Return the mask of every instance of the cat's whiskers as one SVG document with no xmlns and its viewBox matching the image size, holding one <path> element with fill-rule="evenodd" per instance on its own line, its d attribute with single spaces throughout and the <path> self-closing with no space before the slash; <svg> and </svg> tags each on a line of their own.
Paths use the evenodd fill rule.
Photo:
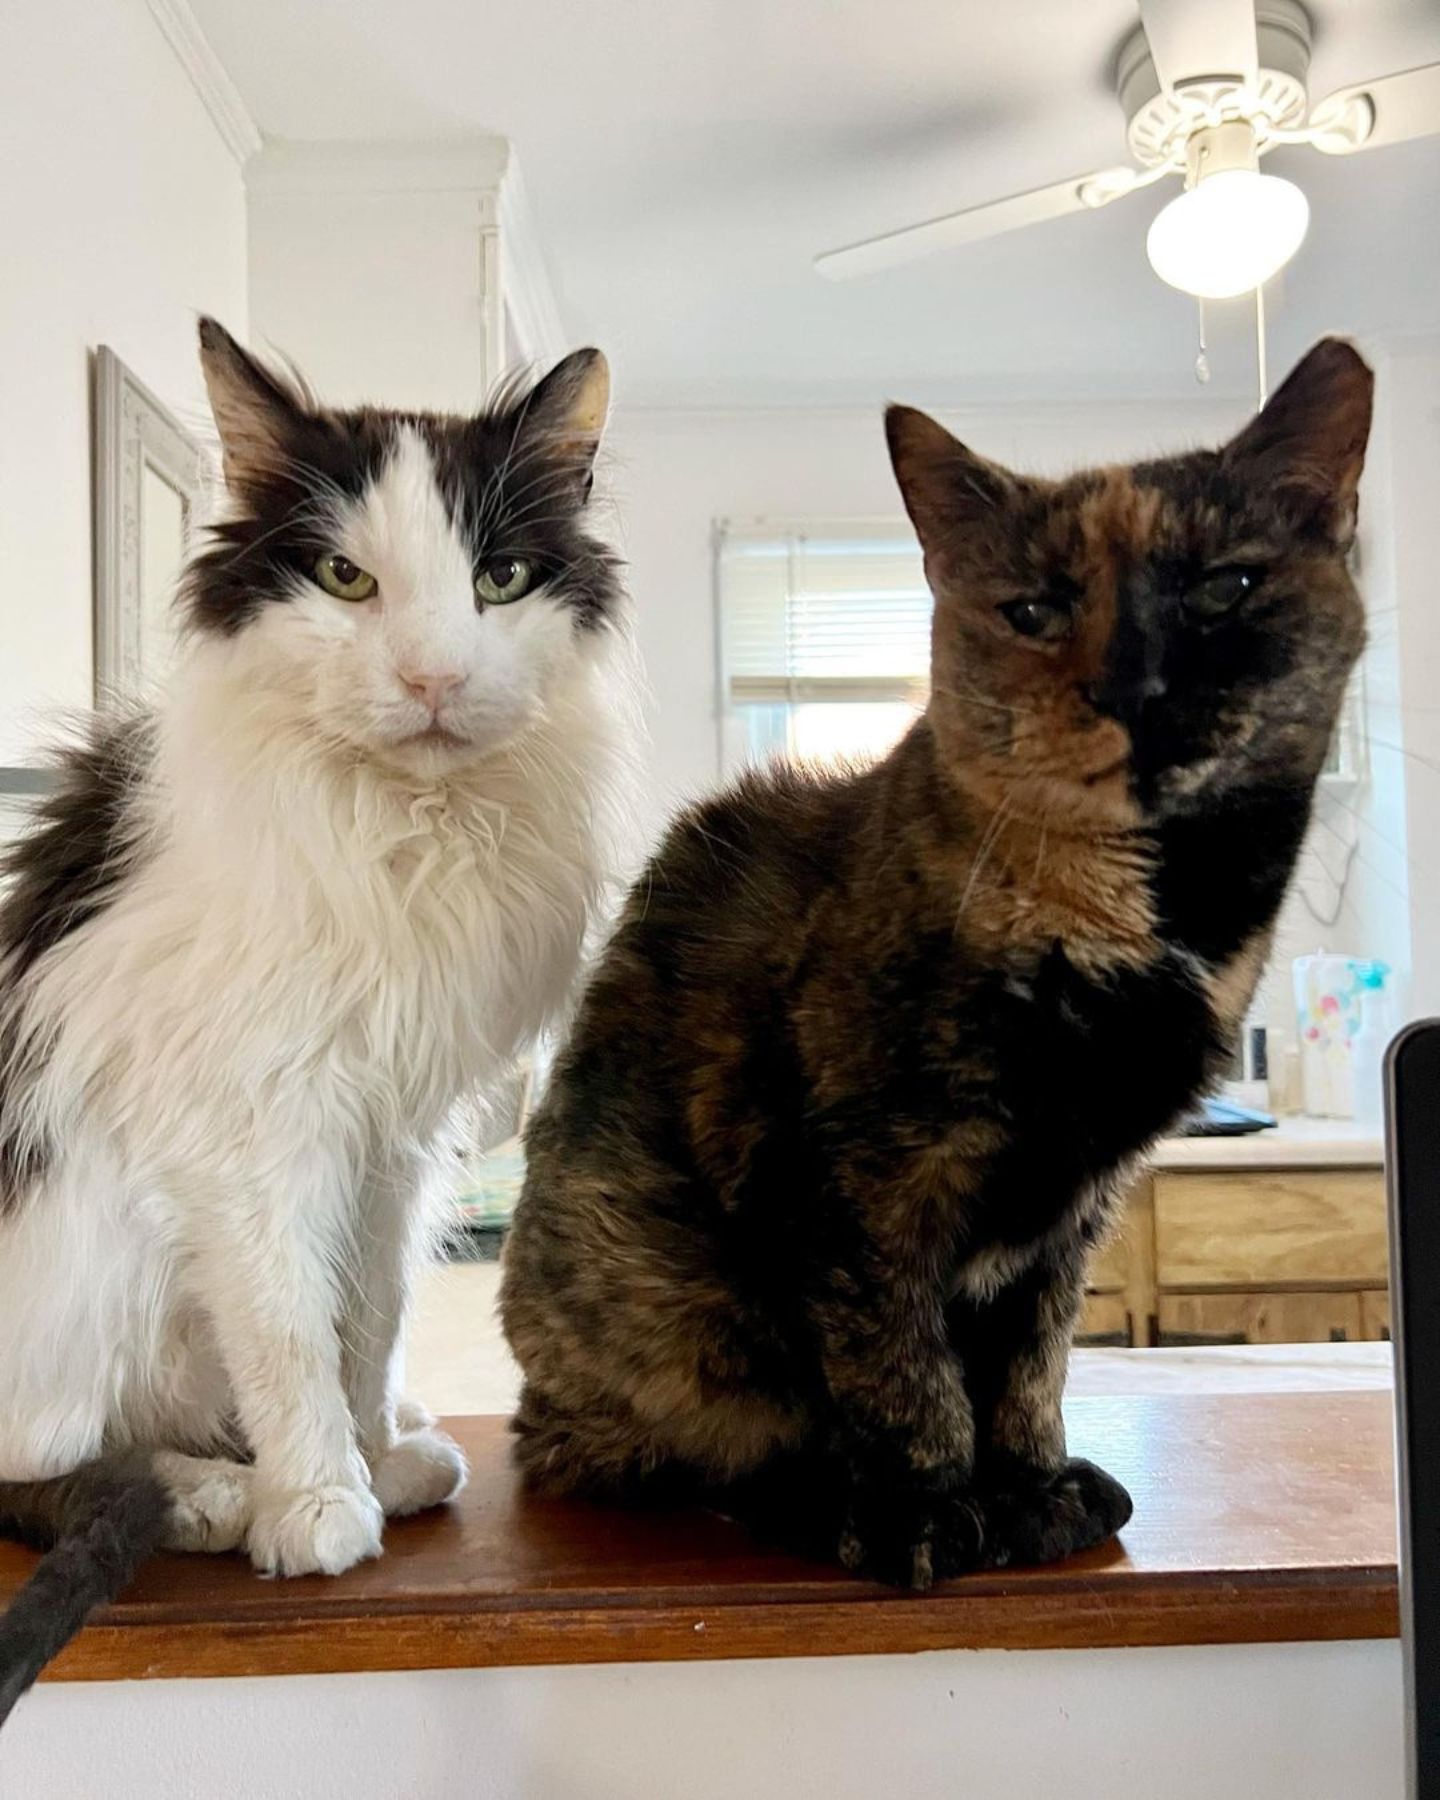
<svg viewBox="0 0 1440 1800">
<path fill-rule="evenodd" d="M 974 854 L 968 879 L 962 893 L 956 910 L 953 929 L 958 934 L 968 904 L 995 846 L 1008 815 L 1012 813 L 1016 804 L 1016 790 L 1012 789 L 1004 795 L 991 818 Z"/>
<path fill-rule="evenodd" d="M 1027 707 L 1018 702 L 1003 703 L 982 695 L 976 690 L 963 690 L 943 684 L 933 683 L 930 691 L 935 694 L 954 699 L 962 703 L 1002 714 L 1008 718 L 1016 716 L 1035 716 L 1038 709 Z"/>
<path fill-rule="evenodd" d="M 1046 808 L 1040 821 L 1039 838 L 1034 867 L 1032 873 L 1032 884 L 1039 888 L 1047 843 L 1049 822 L 1056 804 L 1052 801 Z"/>
</svg>

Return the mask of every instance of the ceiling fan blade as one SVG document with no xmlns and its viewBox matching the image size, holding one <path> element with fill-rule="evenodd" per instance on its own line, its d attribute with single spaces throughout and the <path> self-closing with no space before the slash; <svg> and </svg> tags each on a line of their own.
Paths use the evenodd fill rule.
<svg viewBox="0 0 1440 1800">
<path fill-rule="evenodd" d="M 1144 171 L 1121 167 L 1076 177 L 867 239 L 817 256 L 814 265 L 818 272 L 833 280 L 867 274 L 915 260 L 935 253 L 1075 212 L 1082 212 L 1106 205 L 1163 174 L 1166 170 Z"/>
<path fill-rule="evenodd" d="M 1140 0 L 1140 16 L 1160 84 L 1167 94 L 1185 83 L 1228 76 L 1253 84 L 1257 70 L 1257 34 L 1253 0 Z"/>
<path fill-rule="evenodd" d="M 1313 146 L 1329 154 L 1345 154 L 1384 146 L 1440 132 L 1440 62 L 1348 87 L 1326 97 L 1314 107 L 1309 123 Z"/>
</svg>

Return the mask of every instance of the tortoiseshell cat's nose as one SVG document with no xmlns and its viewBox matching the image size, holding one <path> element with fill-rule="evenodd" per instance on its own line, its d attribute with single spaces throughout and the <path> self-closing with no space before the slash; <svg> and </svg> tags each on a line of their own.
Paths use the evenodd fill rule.
<svg viewBox="0 0 1440 1800">
<path fill-rule="evenodd" d="M 1100 680 L 1084 687 L 1086 701 L 1098 712 L 1126 724 L 1133 722 L 1146 708 L 1166 695 L 1168 684 L 1160 672 L 1131 677 L 1107 670 Z"/>
<path fill-rule="evenodd" d="M 1156 597 L 1149 589 L 1124 595 L 1103 668 L 1097 679 L 1084 686 L 1085 699 L 1096 711 L 1128 725 L 1136 721 L 1144 710 L 1167 693 L 1168 683 L 1165 665 L 1166 633 Z"/>
</svg>

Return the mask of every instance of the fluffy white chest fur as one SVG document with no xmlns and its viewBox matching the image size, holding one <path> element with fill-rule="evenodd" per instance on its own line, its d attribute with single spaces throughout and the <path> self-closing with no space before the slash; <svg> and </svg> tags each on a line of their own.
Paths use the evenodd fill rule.
<svg viewBox="0 0 1440 1800">
<path fill-rule="evenodd" d="M 11 1097 L 51 1153 L 41 1187 L 0 1224 L 0 1480 L 56 1475 L 127 1439 L 214 1453 L 236 1437 L 236 1406 L 217 1336 L 226 1291 L 252 1280 L 298 1310 L 339 1308 L 341 1351 L 380 1411 L 411 1258 L 424 1236 L 426 1179 L 456 1100 L 485 1094 L 566 1000 L 612 850 L 605 823 L 621 750 L 603 664 L 580 667 L 521 744 L 436 782 L 392 775 L 286 730 L 283 706 L 247 698 L 246 657 L 234 646 L 197 657 L 164 724 L 154 773 L 135 793 L 137 869 L 111 904 L 52 951 L 27 980 L 26 1030 L 48 1041 L 29 1091 Z M 315 1290 L 280 1294 L 296 1244 L 313 1246 Z M 395 1430 L 382 1415 L 369 1433 Z"/>
</svg>

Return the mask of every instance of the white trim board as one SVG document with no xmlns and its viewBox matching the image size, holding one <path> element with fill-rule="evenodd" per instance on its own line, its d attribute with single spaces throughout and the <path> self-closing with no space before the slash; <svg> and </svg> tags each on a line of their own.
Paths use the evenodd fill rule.
<svg viewBox="0 0 1440 1800">
<path fill-rule="evenodd" d="M 570 347 L 516 155 L 512 149 L 500 191 L 499 210 L 502 256 L 502 278 L 506 305 L 527 355 L 543 368 L 549 368 Z"/>
<path fill-rule="evenodd" d="M 235 84 L 203 32 L 185 0 L 146 0 L 147 7 L 235 161 L 241 166 L 262 147 L 261 134 Z"/>
</svg>

